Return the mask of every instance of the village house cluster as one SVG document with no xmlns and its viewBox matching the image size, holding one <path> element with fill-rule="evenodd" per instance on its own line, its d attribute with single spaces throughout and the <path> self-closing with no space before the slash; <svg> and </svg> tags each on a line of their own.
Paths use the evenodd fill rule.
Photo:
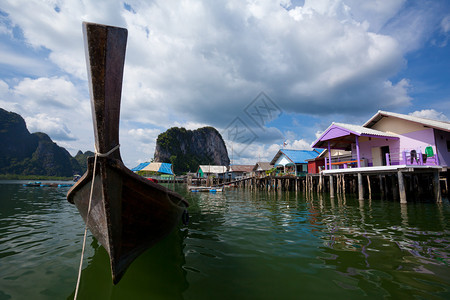
<svg viewBox="0 0 450 300">
<path fill-rule="evenodd" d="M 300 150 L 280 149 L 270 162 L 257 162 L 253 165 L 233 165 L 228 166 L 206 165 L 200 165 L 196 173 L 189 176 L 201 179 L 212 179 L 216 182 L 231 182 L 247 178 L 278 177 L 289 177 L 302 178 L 310 176 L 320 177 L 322 183 L 322 175 L 331 178 L 348 174 L 357 175 L 360 188 L 360 195 L 362 199 L 362 175 L 394 175 L 397 179 L 401 197 L 404 183 L 403 174 L 431 174 L 435 186 L 443 185 L 448 192 L 448 167 L 450 163 L 450 122 L 440 121 L 385 111 L 379 111 L 362 125 L 338 123 L 332 123 L 311 145 L 312 150 Z M 138 167 L 132 170 L 155 170 L 164 166 L 162 173 L 173 175 L 169 164 L 147 163 L 142 168 Z M 328 179 L 331 186 L 329 191 L 333 192 L 333 180 Z M 382 182 L 381 176 L 379 180 L 381 186 Z"/>
<path fill-rule="evenodd" d="M 304 176 L 310 174 L 352 171 L 356 168 L 376 168 L 381 171 L 394 169 L 409 166 L 432 168 L 446 173 L 450 162 L 450 122 L 432 120 L 413 116 L 383 111 L 379 111 L 362 125 L 332 123 L 311 146 L 314 150 L 296 150 L 280 149 L 270 162 L 258 162 L 254 165 L 239 165 L 223 166 L 201 165 L 196 173 L 198 177 L 214 176 L 225 179 L 235 179 L 247 176 L 284 175 Z"/>
</svg>

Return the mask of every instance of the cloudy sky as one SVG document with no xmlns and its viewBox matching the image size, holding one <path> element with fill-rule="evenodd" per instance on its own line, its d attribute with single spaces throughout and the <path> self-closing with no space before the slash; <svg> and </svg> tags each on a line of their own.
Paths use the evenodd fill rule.
<svg viewBox="0 0 450 300">
<path fill-rule="evenodd" d="M 152 158 L 157 135 L 173 126 L 195 129 L 206 125 L 216 127 L 225 138 L 230 157 L 234 163 L 253 163 L 259 160 L 270 160 L 285 142 L 290 149 L 308 149 L 318 134 L 334 121 L 361 125 L 379 110 L 409 114 L 449 121 L 450 114 L 450 2 L 446 0 L 369 0 L 264 0 L 260 1 L 240 0 L 215 1 L 189 0 L 126 0 L 2 0 L 0 4 L 0 107 L 23 115 L 30 132 L 44 132 L 74 155 L 79 151 L 93 150 L 93 131 L 81 23 L 87 21 L 128 28 L 128 39 L 122 96 L 120 137 L 122 158 L 129 168 Z"/>
</svg>

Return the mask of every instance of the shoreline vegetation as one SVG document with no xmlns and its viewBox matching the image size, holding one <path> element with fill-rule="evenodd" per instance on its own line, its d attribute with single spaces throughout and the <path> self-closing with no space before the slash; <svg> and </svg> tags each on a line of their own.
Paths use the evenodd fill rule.
<svg viewBox="0 0 450 300">
<path fill-rule="evenodd" d="M 27 175 L 7 174 L 0 174 L 0 180 L 45 180 L 66 181 L 73 181 L 72 177 L 53 176 L 33 175 Z"/>
</svg>

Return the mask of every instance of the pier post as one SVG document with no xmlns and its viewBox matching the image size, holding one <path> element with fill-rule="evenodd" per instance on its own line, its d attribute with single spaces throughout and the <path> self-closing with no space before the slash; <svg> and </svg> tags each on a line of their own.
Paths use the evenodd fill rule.
<svg viewBox="0 0 450 300">
<path fill-rule="evenodd" d="M 336 177 L 336 194 L 339 195 L 340 193 L 340 176 L 342 175 L 337 174 Z"/>
<path fill-rule="evenodd" d="M 390 175 L 391 180 L 391 184 L 392 196 L 394 200 L 397 200 L 399 195 L 398 195 L 396 186 L 398 183 L 398 179 L 396 182 L 395 177 L 395 173 L 394 173 Z"/>
<path fill-rule="evenodd" d="M 323 192 L 323 175 L 324 174 L 320 173 L 319 182 L 319 192 Z"/>
<path fill-rule="evenodd" d="M 306 188 L 306 192 L 309 192 L 309 184 L 308 175 L 306 175 L 305 178 Z"/>
<path fill-rule="evenodd" d="M 360 173 L 358 173 L 358 196 L 359 194 L 358 199 L 360 200 L 364 200 L 364 196 L 363 183 L 362 174 Z"/>
<path fill-rule="evenodd" d="M 330 190 L 330 198 L 334 198 L 334 189 L 333 184 L 334 186 L 333 181 L 333 175 L 329 175 L 329 180 L 330 180 L 329 184 Z"/>
<path fill-rule="evenodd" d="M 403 172 L 399 170 L 398 173 L 398 183 L 399 187 L 400 201 L 401 204 L 406 204 L 407 202 L 406 196 L 406 192 L 404 183 L 404 179 Z"/>
<path fill-rule="evenodd" d="M 441 203 L 442 201 L 440 185 L 439 176 L 439 171 L 435 171 L 434 173 L 433 180 L 433 185 L 435 198 L 437 203 Z"/>
<path fill-rule="evenodd" d="M 379 187 L 381 194 L 381 198 L 384 199 L 385 197 L 385 187 L 383 183 L 383 177 L 380 173 L 378 176 L 379 180 Z"/>
<path fill-rule="evenodd" d="M 346 185 L 345 178 L 345 174 L 343 174 L 343 181 L 342 185 L 344 185 L 342 187 L 343 191 L 343 195 L 345 195 L 346 191 Z"/>
</svg>

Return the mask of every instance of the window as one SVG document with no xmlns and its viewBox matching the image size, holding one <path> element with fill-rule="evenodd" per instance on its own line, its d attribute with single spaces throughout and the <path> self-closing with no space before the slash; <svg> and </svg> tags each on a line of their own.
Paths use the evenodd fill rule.
<svg viewBox="0 0 450 300">
<path fill-rule="evenodd" d="M 450 152 L 450 140 L 447 140 L 447 151 Z"/>
</svg>

